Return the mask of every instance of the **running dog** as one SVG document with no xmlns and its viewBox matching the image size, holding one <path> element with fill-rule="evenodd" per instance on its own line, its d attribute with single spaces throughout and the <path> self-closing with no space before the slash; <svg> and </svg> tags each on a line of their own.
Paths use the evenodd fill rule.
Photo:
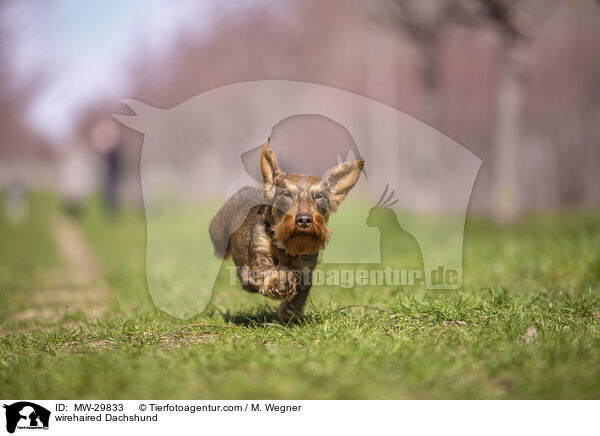
<svg viewBox="0 0 600 436">
<path fill-rule="evenodd" d="M 325 248 L 329 240 L 330 231 L 327 226 L 328 219 L 356 184 L 364 167 L 364 158 L 337 165 L 326 178 L 309 175 L 285 174 L 279 166 L 267 139 L 261 151 L 260 164 L 263 180 L 263 190 L 246 186 L 229 198 L 210 223 L 209 230 L 216 257 L 225 258 L 232 257 L 245 290 L 281 301 L 278 313 L 280 322 L 284 324 L 304 318 L 304 307 L 311 288 L 312 273 L 317 263 L 318 252 Z"/>
</svg>

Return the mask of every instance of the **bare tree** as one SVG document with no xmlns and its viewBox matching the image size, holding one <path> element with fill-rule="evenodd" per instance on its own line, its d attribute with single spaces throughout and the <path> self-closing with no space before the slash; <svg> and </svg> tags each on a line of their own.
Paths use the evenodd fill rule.
<svg viewBox="0 0 600 436">
<path fill-rule="evenodd" d="M 421 74 L 423 85 L 423 119 L 434 127 L 439 126 L 440 110 L 440 81 L 441 69 L 438 63 L 441 49 L 450 28 L 454 25 L 492 30 L 498 37 L 501 45 L 496 90 L 496 115 L 493 137 L 493 160 L 492 191 L 490 209 L 492 216 L 501 222 L 510 222 L 518 215 L 523 205 L 520 190 L 518 167 L 520 150 L 523 83 L 527 69 L 527 55 L 531 18 L 532 0 L 513 2 L 509 0 L 390 0 L 383 9 L 379 8 L 379 19 L 385 20 L 404 34 L 418 47 L 421 58 Z M 540 8 L 535 8 L 538 16 L 542 15 Z"/>
<path fill-rule="evenodd" d="M 507 224 L 513 221 L 520 213 L 523 208 L 524 199 L 520 189 L 519 176 L 520 143 L 522 139 L 521 125 L 523 88 L 527 66 L 527 39 L 518 24 L 520 11 L 518 3 L 504 0 L 478 0 L 482 8 L 485 17 L 497 31 L 501 44 L 496 91 L 496 116 L 493 149 L 493 176 L 490 210 L 493 218 L 502 223 Z"/>
<path fill-rule="evenodd" d="M 20 75 L 15 72 L 13 67 L 14 62 L 10 48 L 17 44 L 16 40 L 18 35 L 14 25 L 11 21 L 11 8 L 18 4 L 14 2 L 6 1 L 0 4 L 0 130 L 2 134 L 0 138 L 0 162 L 5 164 L 13 172 L 10 162 L 16 159 L 24 159 L 31 155 L 32 147 L 40 151 L 39 145 L 46 142 L 41 135 L 33 130 L 27 123 L 27 111 L 34 97 L 39 90 L 45 77 L 40 71 L 29 75 Z"/>
<path fill-rule="evenodd" d="M 433 0 L 393 0 L 382 3 L 359 2 L 375 20 L 386 23 L 395 30 L 401 32 L 418 47 L 421 58 L 420 70 L 422 79 L 424 95 L 423 101 L 422 116 L 424 120 L 431 125 L 438 126 L 440 113 L 439 94 L 440 80 L 438 63 L 440 47 L 442 41 L 451 17 L 455 14 L 455 2 L 450 1 L 444 2 Z"/>
</svg>

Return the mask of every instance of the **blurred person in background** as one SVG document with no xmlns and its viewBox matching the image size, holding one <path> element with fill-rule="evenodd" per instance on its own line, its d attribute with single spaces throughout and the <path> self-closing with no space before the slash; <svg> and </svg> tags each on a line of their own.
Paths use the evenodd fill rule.
<svg viewBox="0 0 600 436">
<path fill-rule="evenodd" d="M 122 168 L 121 137 L 120 130 L 115 121 L 110 119 L 103 119 L 95 124 L 91 132 L 91 139 L 94 149 L 99 152 L 102 164 L 102 180 L 101 184 L 103 197 L 105 206 L 109 211 L 116 211 L 120 205 L 120 187 L 122 180 Z"/>
</svg>

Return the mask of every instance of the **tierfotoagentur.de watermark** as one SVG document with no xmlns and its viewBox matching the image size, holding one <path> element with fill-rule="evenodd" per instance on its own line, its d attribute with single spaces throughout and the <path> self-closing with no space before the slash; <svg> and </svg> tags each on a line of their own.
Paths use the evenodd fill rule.
<svg viewBox="0 0 600 436">
<path fill-rule="evenodd" d="M 413 269 L 398 269 L 389 267 L 368 269 L 338 269 L 334 268 L 322 269 L 318 267 L 311 272 L 308 267 L 301 270 L 288 270 L 293 274 L 296 284 L 323 286 L 337 286 L 348 289 L 358 286 L 423 286 L 426 282 L 423 270 Z M 446 270 L 441 266 L 431 272 L 430 281 L 438 285 L 454 286 L 460 280 L 459 271 L 452 269 Z M 226 266 L 229 273 L 229 282 L 231 286 L 251 284 L 257 278 L 248 267 L 239 268 L 235 266 Z"/>
</svg>

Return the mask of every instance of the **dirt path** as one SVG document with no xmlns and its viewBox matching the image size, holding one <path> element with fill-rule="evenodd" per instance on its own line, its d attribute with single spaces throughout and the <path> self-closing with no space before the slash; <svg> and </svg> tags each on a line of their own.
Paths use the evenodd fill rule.
<svg viewBox="0 0 600 436">
<path fill-rule="evenodd" d="M 108 287 L 102 278 L 101 269 L 99 263 L 88 246 L 80 230 L 70 217 L 63 215 L 58 215 L 55 220 L 53 232 L 58 250 L 61 255 L 63 265 L 60 270 L 51 272 L 43 279 L 44 284 L 42 288 L 36 291 L 29 297 L 30 307 L 14 314 L 14 318 L 19 320 L 42 319 L 48 321 L 56 321 L 69 314 L 83 313 L 90 318 L 101 317 L 105 310 L 105 305 L 108 295 Z"/>
</svg>

